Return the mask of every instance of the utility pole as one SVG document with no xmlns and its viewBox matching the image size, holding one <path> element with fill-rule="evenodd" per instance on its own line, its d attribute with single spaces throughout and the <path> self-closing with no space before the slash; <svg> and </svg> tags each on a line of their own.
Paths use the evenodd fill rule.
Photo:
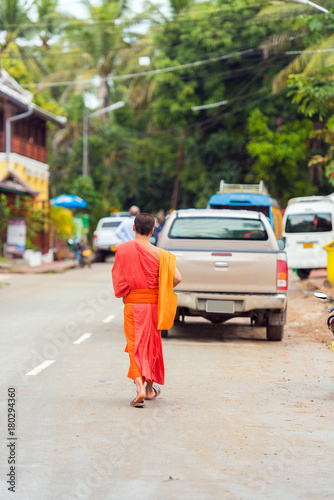
<svg viewBox="0 0 334 500">
<path fill-rule="evenodd" d="M 84 113 L 83 132 L 83 169 L 82 174 L 84 177 L 88 177 L 88 147 L 89 127 L 89 114 L 86 109 Z"/>
<path fill-rule="evenodd" d="M 178 156 L 178 160 L 176 178 L 175 177 L 174 188 L 172 198 L 172 207 L 173 211 L 178 209 L 180 193 L 181 182 L 181 178 L 180 180 L 183 164 L 183 141 L 184 141 L 183 137 L 181 137 L 179 145 Z"/>
<path fill-rule="evenodd" d="M 83 162 L 82 173 L 83 177 L 88 177 L 89 171 L 89 119 L 100 115 L 120 108 L 125 105 L 125 101 L 119 101 L 104 108 L 98 110 L 90 114 L 86 109 L 84 114 L 83 129 Z"/>
</svg>

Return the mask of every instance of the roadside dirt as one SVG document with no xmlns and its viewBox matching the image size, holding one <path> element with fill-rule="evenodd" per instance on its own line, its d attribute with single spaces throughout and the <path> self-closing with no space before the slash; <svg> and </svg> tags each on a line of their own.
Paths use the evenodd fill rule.
<svg viewBox="0 0 334 500">
<path fill-rule="evenodd" d="M 334 289 L 329 286 L 325 270 L 320 271 L 313 271 L 308 280 L 301 280 L 291 271 L 289 275 L 289 286 L 288 303 L 287 322 L 285 330 L 285 337 L 289 337 L 295 342 L 315 342 L 328 344 L 328 348 L 330 348 L 332 338 L 330 332 L 327 327 L 328 310 L 331 304 L 325 300 L 317 299 L 313 296 L 314 291 L 322 291 L 332 297 L 334 297 Z"/>
</svg>

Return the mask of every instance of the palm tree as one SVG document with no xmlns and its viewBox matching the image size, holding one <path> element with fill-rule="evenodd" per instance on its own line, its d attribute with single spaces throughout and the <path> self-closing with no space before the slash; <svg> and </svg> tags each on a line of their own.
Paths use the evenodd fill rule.
<svg viewBox="0 0 334 500">
<path fill-rule="evenodd" d="M 53 36 L 58 33 L 60 27 L 65 16 L 57 12 L 58 0 L 35 0 L 35 4 L 37 9 L 38 19 L 36 24 L 39 26 L 39 36 L 42 42 L 43 49 L 49 48 L 49 43 Z"/>
<path fill-rule="evenodd" d="M 16 42 L 18 38 L 27 37 L 28 31 L 32 23 L 28 16 L 28 11 L 31 5 L 29 4 L 27 0 L 23 1 L 17 0 L 3 0 L 0 4 L 0 29 L 5 32 L 5 39 L 2 45 L 2 51 L 5 51 L 8 46 L 13 42 Z"/>
<path fill-rule="evenodd" d="M 20 39 L 31 39 L 35 33 L 34 25 L 28 15 L 29 10 L 33 1 L 23 0 L 1 0 L 0 5 L 0 31 L 4 32 L 4 40 L 0 47 L 0 64 L 3 57 L 5 57 L 9 60 L 19 60 L 24 63 L 28 70 L 34 74 L 39 73 L 39 66 L 30 49 L 20 43 Z"/>
<path fill-rule="evenodd" d="M 170 6 L 174 14 L 178 14 L 183 11 L 187 11 L 191 6 L 193 3 L 194 5 L 194 0 L 169 0 Z"/>
<path fill-rule="evenodd" d="M 74 89 L 75 93 L 79 94 L 90 88 L 91 89 L 97 84 L 97 95 L 100 101 L 100 108 L 106 107 L 109 103 L 111 94 L 112 76 L 120 49 L 129 45 L 124 39 L 124 28 L 121 21 L 127 8 L 126 0 L 102 0 L 100 5 L 94 6 L 87 0 L 81 0 L 89 12 L 89 19 L 79 21 L 73 19 L 67 25 L 64 37 L 61 41 L 60 48 L 63 48 L 62 56 L 59 62 L 60 67 L 46 77 L 42 83 L 57 81 L 72 81 L 69 85 L 65 84 L 66 89 L 63 99 L 67 98 L 70 91 Z M 54 45 L 48 53 L 51 58 L 53 51 L 59 51 L 59 45 Z"/>
<path fill-rule="evenodd" d="M 298 55 L 274 77 L 272 87 L 275 94 L 287 86 L 288 79 L 289 75 L 301 73 L 308 75 L 314 74 L 326 66 L 330 66 L 334 64 L 334 35 L 331 35 L 326 38 L 305 48 L 301 45 L 297 51 Z M 275 1 L 263 9 L 256 16 L 256 21 L 261 23 L 276 22 L 284 23 L 290 19 L 296 20 L 297 17 L 306 14 L 307 15 L 318 13 L 313 6 L 305 4 L 287 3 L 284 1 Z M 307 27 L 303 26 L 296 29 L 292 29 L 292 23 L 288 22 L 291 25 L 280 33 L 265 41 L 261 46 L 265 57 L 270 53 L 278 53 L 286 50 L 299 39 L 303 39 L 307 33 Z"/>
</svg>

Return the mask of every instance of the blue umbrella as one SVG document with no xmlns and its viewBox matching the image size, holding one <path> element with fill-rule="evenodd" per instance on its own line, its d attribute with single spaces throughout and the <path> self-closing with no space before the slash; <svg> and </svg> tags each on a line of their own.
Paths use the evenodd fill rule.
<svg viewBox="0 0 334 500">
<path fill-rule="evenodd" d="M 63 194 L 51 199 L 51 204 L 57 206 L 67 208 L 83 208 L 87 207 L 87 202 L 81 198 L 75 195 L 67 194 Z"/>
</svg>

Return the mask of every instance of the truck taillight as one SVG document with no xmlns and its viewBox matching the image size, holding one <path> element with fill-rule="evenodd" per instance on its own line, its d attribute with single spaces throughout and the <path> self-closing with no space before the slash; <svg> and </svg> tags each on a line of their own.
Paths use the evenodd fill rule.
<svg viewBox="0 0 334 500">
<path fill-rule="evenodd" d="M 277 290 L 287 290 L 288 288 L 288 271 L 287 262 L 282 260 L 278 260 L 277 263 Z"/>
<path fill-rule="evenodd" d="M 98 236 L 96 235 L 98 234 L 94 234 L 93 236 L 94 240 L 96 240 Z"/>
</svg>

